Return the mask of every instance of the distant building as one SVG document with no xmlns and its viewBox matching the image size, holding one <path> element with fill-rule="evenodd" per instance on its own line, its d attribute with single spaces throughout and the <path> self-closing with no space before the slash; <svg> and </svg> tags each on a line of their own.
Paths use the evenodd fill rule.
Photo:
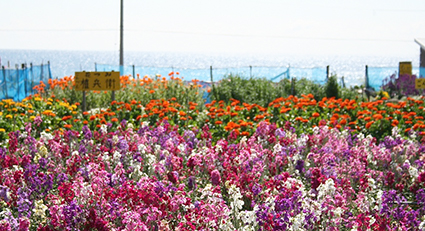
<svg viewBox="0 0 425 231">
<path fill-rule="evenodd" d="M 425 77 L 425 39 L 423 38 L 417 38 L 416 37 L 415 42 L 420 45 L 420 66 L 419 64 L 420 70 L 420 74 L 419 72 L 420 77 Z"/>
</svg>

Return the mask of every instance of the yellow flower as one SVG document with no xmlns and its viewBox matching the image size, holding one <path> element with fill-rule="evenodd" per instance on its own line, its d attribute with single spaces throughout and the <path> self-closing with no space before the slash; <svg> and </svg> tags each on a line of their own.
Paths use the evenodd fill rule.
<svg viewBox="0 0 425 231">
<path fill-rule="evenodd" d="M 61 102 L 58 104 L 61 106 L 68 107 L 69 105 L 69 103 Z"/>
<path fill-rule="evenodd" d="M 35 97 L 34 100 L 36 101 L 40 101 L 43 100 L 39 97 Z"/>
<path fill-rule="evenodd" d="M 46 110 L 41 114 L 48 115 L 50 114 L 53 113 L 52 110 Z"/>
<path fill-rule="evenodd" d="M 0 116 L 4 115 L 3 114 L 3 112 L 0 112 Z"/>
<path fill-rule="evenodd" d="M 0 132 L 5 132 L 7 131 L 3 128 L 0 128 Z"/>
<path fill-rule="evenodd" d="M 12 108 L 13 113 L 14 112 L 17 112 L 19 110 L 16 108 Z"/>
<path fill-rule="evenodd" d="M 30 120 L 34 121 L 35 117 L 36 116 L 30 116 Z"/>
<path fill-rule="evenodd" d="M 48 102 L 45 104 L 49 105 L 52 105 L 52 102 Z"/>
<path fill-rule="evenodd" d="M 12 119 L 14 117 L 10 114 L 9 114 L 7 115 L 6 116 L 7 119 Z"/>
</svg>

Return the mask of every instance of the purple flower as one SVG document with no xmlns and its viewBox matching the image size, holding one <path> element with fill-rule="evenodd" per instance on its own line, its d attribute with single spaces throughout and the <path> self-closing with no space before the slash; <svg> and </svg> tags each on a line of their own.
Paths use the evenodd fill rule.
<svg viewBox="0 0 425 231">
<path fill-rule="evenodd" d="M 82 212 L 82 210 L 77 203 L 73 200 L 69 205 L 64 207 L 63 212 L 64 218 L 65 216 L 66 223 L 70 225 L 70 228 L 75 228 L 81 221 L 80 215 Z"/>
<path fill-rule="evenodd" d="M 221 177 L 219 171 L 216 169 L 211 172 L 211 176 L 212 184 L 215 185 L 219 185 L 221 181 Z"/>
<path fill-rule="evenodd" d="M 7 195 L 9 191 L 9 188 L 6 186 L 4 186 L 0 185 L 0 198 L 4 198 L 2 199 L 7 202 L 9 201 L 8 195 Z"/>
<path fill-rule="evenodd" d="M 302 159 L 298 160 L 297 160 L 295 168 L 296 169 L 301 173 L 304 172 L 304 160 L 300 160 Z"/>
<path fill-rule="evenodd" d="M 260 184 L 256 183 L 252 188 L 252 189 L 254 196 L 255 196 L 259 195 L 262 190 L 262 186 Z"/>
<path fill-rule="evenodd" d="M 195 178 L 194 176 L 190 176 L 188 179 L 188 187 L 191 191 L 192 190 L 196 188 L 196 183 Z"/>
<path fill-rule="evenodd" d="M 118 141 L 117 146 L 123 153 L 127 152 L 129 148 L 128 142 L 126 141 L 125 137 L 121 136 L 120 136 Z"/>
<path fill-rule="evenodd" d="M 88 126 L 86 125 L 84 125 L 82 129 L 83 135 L 85 139 L 90 140 L 92 137 L 92 133 Z"/>
</svg>

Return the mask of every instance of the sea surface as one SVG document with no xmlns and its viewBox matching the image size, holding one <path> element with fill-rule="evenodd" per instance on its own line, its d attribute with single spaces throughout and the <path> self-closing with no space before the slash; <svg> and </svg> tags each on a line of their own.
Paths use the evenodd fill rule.
<svg viewBox="0 0 425 231">
<path fill-rule="evenodd" d="M 325 68 L 329 65 L 330 74 L 335 74 L 339 77 L 343 77 L 347 86 L 361 85 L 364 84 L 365 74 L 365 66 L 374 67 L 392 67 L 397 70 L 399 62 L 404 61 L 411 61 L 414 68 L 419 65 L 419 55 L 406 56 L 351 56 L 347 55 L 343 56 L 325 56 L 311 55 L 313 56 L 266 54 L 222 54 L 200 53 L 144 52 L 140 51 L 124 51 L 124 65 L 134 65 L 140 67 L 172 68 L 172 70 L 179 71 L 179 69 L 209 69 L 210 67 L 217 68 L 266 67 L 314 68 L 321 67 Z M 73 75 L 77 71 L 95 71 L 95 63 L 100 64 L 119 65 L 119 51 L 86 51 L 32 50 L 0 50 L 0 65 L 12 68 L 23 63 L 37 65 L 50 63 L 52 78 L 60 78 Z M 138 73 L 141 75 L 153 75 L 156 73 Z M 270 73 L 270 76 L 263 77 L 273 77 L 274 73 Z"/>
</svg>

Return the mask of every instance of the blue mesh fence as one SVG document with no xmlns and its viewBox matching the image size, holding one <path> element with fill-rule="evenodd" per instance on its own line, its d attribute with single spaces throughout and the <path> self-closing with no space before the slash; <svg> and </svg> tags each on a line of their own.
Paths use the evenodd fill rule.
<svg viewBox="0 0 425 231">
<path fill-rule="evenodd" d="M 222 68 L 208 68 L 200 69 L 184 68 L 162 67 L 153 67 L 131 66 L 124 66 L 122 75 L 129 75 L 136 77 L 138 73 L 142 76 L 146 75 L 151 76 L 158 75 L 167 77 L 170 72 L 179 72 L 179 76 L 186 80 L 190 80 L 195 79 L 206 82 L 211 82 L 211 75 L 214 82 L 218 82 L 230 74 L 237 74 L 243 77 L 255 77 L 266 78 L 271 80 L 277 82 L 285 78 L 287 79 L 294 78 L 305 78 L 321 84 L 325 83 L 327 79 L 327 68 L 305 68 L 283 67 L 270 67 L 252 66 L 244 67 Z M 95 64 L 95 71 L 119 71 L 120 67 L 117 65 Z"/>
<path fill-rule="evenodd" d="M 45 65 L 25 67 L 22 69 L 7 69 L 3 68 L 0 72 L 0 99 L 12 99 L 15 101 L 22 101 L 26 97 L 32 94 L 36 93 L 33 88 L 37 85 L 39 85 L 41 80 L 48 88 L 48 80 L 51 76 L 50 64 Z"/>
</svg>

